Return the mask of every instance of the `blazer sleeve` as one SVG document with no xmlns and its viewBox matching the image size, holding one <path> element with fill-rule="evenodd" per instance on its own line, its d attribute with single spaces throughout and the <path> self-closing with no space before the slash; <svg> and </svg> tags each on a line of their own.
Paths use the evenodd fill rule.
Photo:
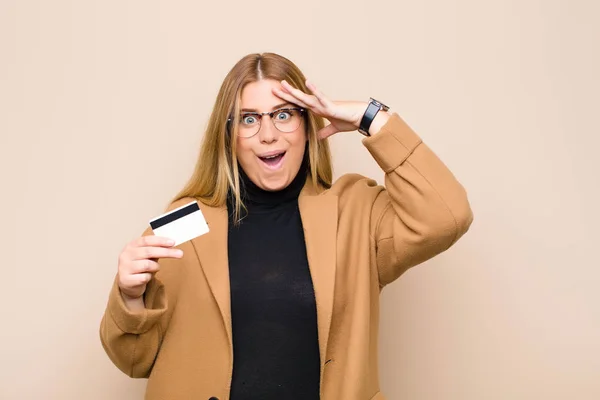
<svg viewBox="0 0 600 400">
<path fill-rule="evenodd" d="M 100 336 L 101 342 L 107 354 L 113 363 L 122 371 L 132 378 L 144 378 L 149 376 L 163 339 L 163 335 L 167 328 L 175 305 L 182 266 L 178 264 L 182 259 L 163 258 L 159 260 L 160 269 L 148 284 L 144 294 L 145 308 L 142 312 L 133 312 L 127 308 L 121 296 L 116 277 L 109 295 L 107 306 L 100 324 Z M 153 235 L 150 227 L 142 235 Z"/>
<path fill-rule="evenodd" d="M 465 190 L 446 166 L 408 125 L 397 114 L 393 114 L 380 132 L 362 140 L 364 144 L 385 173 L 385 190 L 380 191 L 376 198 L 371 211 L 371 233 L 376 250 L 376 261 L 380 286 L 383 287 L 396 279 L 409 268 L 425 261 L 444 251 L 454 244 L 469 228 L 473 220 L 473 215 Z"/>
</svg>

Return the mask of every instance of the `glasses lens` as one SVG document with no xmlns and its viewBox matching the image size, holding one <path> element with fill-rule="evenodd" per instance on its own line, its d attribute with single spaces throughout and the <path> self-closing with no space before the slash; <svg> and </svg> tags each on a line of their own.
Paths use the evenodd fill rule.
<svg viewBox="0 0 600 400">
<path fill-rule="evenodd" d="M 301 111 L 294 109 L 284 109 L 276 112 L 273 117 L 273 122 L 278 130 L 287 133 L 295 131 L 299 127 L 301 120 Z"/>
<path fill-rule="evenodd" d="M 240 121 L 238 129 L 238 135 L 241 137 L 250 137 L 254 135 L 258 132 L 260 128 L 261 120 L 260 116 L 255 114 L 242 114 L 240 117 Z"/>
</svg>

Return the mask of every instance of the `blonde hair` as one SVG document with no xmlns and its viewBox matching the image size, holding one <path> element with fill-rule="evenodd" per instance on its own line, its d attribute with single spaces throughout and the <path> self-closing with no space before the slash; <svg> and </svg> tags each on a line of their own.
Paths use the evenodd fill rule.
<svg viewBox="0 0 600 400">
<path fill-rule="evenodd" d="M 180 192 L 174 197 L 173 202 L 186 197 L 196 197 L 207 205 L 216 207 L 225 205 L 229 190 L 233 194 L 235 209 L 235 221 L 239 221 L 242 209 L 245 208 L 241 198 L 240 181 L 236 152 L 236 140 L 240 107 L 241 92 L 247 84 L 264 79 L 285 80 L 293 86 L 305 92 L 310 93 L 305 85 L 306 79 L 298 67 L 285 57 L 272 53 L 249 54 L 237 62 L 224 79 L 217 97 L 205 132 L 198 159 L 191 177 Z M 332 178 L 332 168 L 330 148 L 327 140 L 318 139 L 317 132 L 325 126 L 323 119 L 307 111 L 304 126 L 308 139 L 309 178 L 315 187 L 331 188 Z M 232 118 L 231 129 L 228 129 L 228 118 Z"/>
</svg>

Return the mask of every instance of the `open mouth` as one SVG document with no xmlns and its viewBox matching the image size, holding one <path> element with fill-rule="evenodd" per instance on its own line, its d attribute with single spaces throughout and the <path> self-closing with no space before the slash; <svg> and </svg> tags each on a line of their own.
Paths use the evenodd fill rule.
<svg viewBox="0 0 600 400">
<path fill-rule="evenodd" d="M 259 158 L 268 168 L 273 169 L 277 169 L 282 163 L 284 157 L 286 153 L 285 151 L 282 152 L 266 156 L 259 156 Z"/>
</svg>

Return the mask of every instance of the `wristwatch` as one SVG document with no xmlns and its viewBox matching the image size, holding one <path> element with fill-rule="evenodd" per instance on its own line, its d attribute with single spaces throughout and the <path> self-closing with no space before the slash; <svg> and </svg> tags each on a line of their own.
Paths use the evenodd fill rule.
<svg viewBox="0 0 600 400">
<path fill-rule="evenodd" d="M 361 120 L 360 125 L 358 131 L 362 134 L 366 136 L 371 136 L 369 133 L 369 129 L 375 117 L 380 110 L 386 112 L 390 109 L 388 106 L 372 98 L 370 98 L 369 104 Z"/>
</svg>

